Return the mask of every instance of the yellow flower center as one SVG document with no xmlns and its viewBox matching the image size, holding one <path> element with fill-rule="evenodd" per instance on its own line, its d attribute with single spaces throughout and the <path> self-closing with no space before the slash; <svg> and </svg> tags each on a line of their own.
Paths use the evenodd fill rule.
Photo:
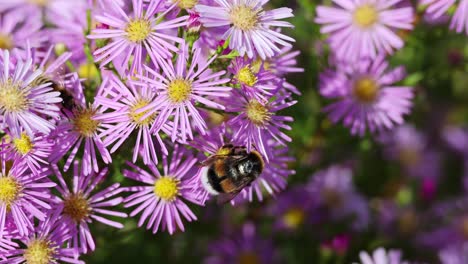
<svg viewBox="0 0 468 264">
<path fill-rule="evenodd" d="M 147 100 L 139 100 L 130 110 L 130 114 L 129 114 L 133 122 L 140 126 L 146 126 L 153 122 L 156 117 L 157 113 L 155 113 L 143 119 L 142 118 L 149 110 L 139 113 L 137 113 L 137 110 L 141 109 L 143 107 L 147 106 L 150 102 Z"/>
<path fill-rule="evenodd" d="M 238 264 L 260 264 L 261 262 L 259 258 L 255 252 L 244 252 L 240 254 L 238 260 Z"/>
<path fill-rule="evenodd" d="M 166 176 L 165 176 L 156 180 L 155 184 L 154 185 L 154 194 L 158 197 L 166 201 L 174 201 L 176 197 L 179 193 L 179 183 L 180 181 L 174 178 Z"/>
<path fill-rule="evenodd" d="M 190 9 L 194 7 L 200 1 L 196 0 L 175 0 L 172 2 L 177 2 L 177 6 L 182 9 Z"/>
<path fill-rule="evenodd" d="M 246 5 L 237 5 L 231 9 L 229 13 L 229 17 L 231 22 L 234 26 L 235 27 L 243 31 L 247 31 L 251 30 L 257 26 L 259 19 L 258 15 L 258 11 L 255 10 L 251 7 Z"/>
<path fill-rule="evenodd" d="M 16 180 L 10 177 L 1 177 L 0 180 L 0 203 L 6 205 L 8 209 L 11 205 L 17 198 L 20 191 L 20 186 L 16 181 Z"/>
<path fill-rule="evenodd" d="M 72 194 L 68 197 L 64 199 L 63 204 L 64 202 L 63 214 L 68 216 L 74 220 L 75 222 L 79 222 L 86 219 L 88 217 L 90 210 L 89 204 L 87 200 L 82 194 L 78 193 L 79 194 Z"/>
<path fill-rule="evenodd" d="M 19 83 L 14 83 L 10 78 L 5 82 L 0 83 L 0 108 L 2 108 L 9 112 L 21 112 L 27 110 L 28 106 L 28 100 L 24 90 L 21 88 Z"/>
<path fill-rule="evenodd" d="M 23 155 L 25 155 L 30 152 L 33 147 L 33 145 L 31 141 L 31 139 L 26 133 L 22 133 L 20 137 L 13 140 L 14 145 L 18 152 L 22 154 Z"/>
<path fill-rule="evenodd" d="M 99 72 L 94 63 L 85 63 L 80 66 L 78 70 L 78 74 L 80 78 L 91 79 L 95 80 L 94 79 L 98 78 L 99 74 Z"/>
<path fill-rule="evenodd" d="M 354 96 L 361 102 L 364 103 L 371 103 L 375 101 L 378 95 L 379 90 L 379 86 L 378 85 L 373 79 L 365 77 L 365 78 L 358 79 L 354 84 L 353 91 Z"/>
<path fill-rule="evenodd" d="M 55 259 L 52 257 L 55 253 L 55 248 L 50 247 L 50 242 L 43 239 L 35 239 L 29 243 L 27 247 L 24 251 L 24 258 L 27 264 L 44 264 L 55 263 Z"/>
<path fill-rule="evenodd" d="M 379 18 L 379 14 L 375 7 L 371 5 L 364 5 L 362 6 L 357 8 L 355 11 L 353 16 L 355 24 L 363 28 L 367 28 L 373 25 L 377 22 Z"/>
<path fill-rule="evenodd" d="M 86 137 L 92 137 L 97 130 L 97 129 L 99 125 L 101 123 L 91 118 L 95 115 L 95 110 L 89 109 L 83 109 L 75 112 L 74 125 L 76 130 L 82 135 Z"/>
<path fill-rule="evenodd" d="M 270 120 L 271 116 L 271 115 L 269 111 L 266 106 L 265 106 L 256 100 L 252 100 L 247 104 L 246 109 L 246 114 L 249 120 L 253 123 L 258 126 L 263 125 Z"/>
<path fill-rule="evenodd" d="M 147 39 L 147 38 L 150 34 L 152 31 L 150 21 L 149 21 L 142 19 L 138 19 L 130 22 L 128 24 L 125 30 L 127 34 L 127 38 L 131 41 L 137 43 L 141 42 Z"/>
<path fill-rule="evenodd" d="M 284 223 L 287 227 L 295 229 L 299 227 L 303 222 L 305 218 L 305 214 L 303 210 L 296 208 L 292 208 L 285 213 L 283 217 L 283 221 Z"/>
<path fill-rule="evenodd" d="M 249 86 L 254 86 L 257 82 L 257 78 L 255 74 L 253 72 L 249 64 L 238 71 L 237 76 L 238 81 L 242 84 Z"/>
<path fill-rule="evenodd" d="M 177 103 L 183 102 L 187 100 L 190 96 L 192 91 L 192 87 L 190 82 L 186 80 L 182 79 L 176 79 L 172 81 L 171 81 L 168 86 L 168 96 L 172 102 Z"/>
<path fill-rule="evenodd" d="M 251 68 L 254 74 L 259 72 L 262 65 L 263 63 L 263 69 L 266 70 L 270 70 L 271 65 L 270 61 L 266 60 L 264 61 L 259 58 L 258 58 L 253 61 Z"/>
<path fill-rule="evenodd" d="M 12 38 L 8 35 L 0 33 L 0 49 L 7 50 L 11 50 L 14 46 L 14 44 Z"/>
</svg>

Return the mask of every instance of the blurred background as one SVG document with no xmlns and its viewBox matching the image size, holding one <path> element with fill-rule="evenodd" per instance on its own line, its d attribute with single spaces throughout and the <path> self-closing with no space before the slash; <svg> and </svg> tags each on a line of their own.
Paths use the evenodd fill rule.
<svg viewBox="0 0 468 264">
<path fill-rule="evenodd" d="M 326 36 L 320 34 L 318 25 L 314 23 L 315 7 L 323 1 L 303 0 L 295 1 L 271 0 L 270 8 L 286 6 L 294 9 L 295 16 L 291 21 L 296 27 L 286 33 L 296 39 L 295 48 L 302 52 L 297 61 L 305 70 L 304 74 L 289 75 L 288 80 L 299 88 L 302 95 L 294 97 L 299 103 L 283 112 L 295 119 L 289 134 L 293 139 L 289 150 L 296 160 L 288 165 L 297 172 L 288 178 L 288 188 L 276 197 L 235 206 L 210 203 L 204 208 L 193 208 L 200 221 L 186 224 L 186 231 L 170 235 L 164 232 L 154 235 L 142 228 L 137 228 L 137 218 L 127 218 L 124 229 L 117 230 L 101 225 L 92 225 L 96 235 L 96 252 L 83 258 L 89 263 L 203 263 L 350 263 L 357 261 L 361 250 L 371 251 L 379 246 L 401 249 L 405 259 L 429 263 L 437 263 L 439 249 L 446 238 L 468 239 L 468 192 L 468 180 L 465 166 L 468 136 L 463 127 L 468 124 L 468 45 L 466 36 L 449 30 L 446 21 L 428 23 L 419 9 L 413 32 L 398 32 L 407 44 L 389 59 L 392 66 L 406 66 L 407 76 L 400 84 L 414 87 L 416 96 L 412 113 L 408 116 L 406 125 L 380 137 L 368 135 L 361 137 L 353 136 L 341 124 L 333 125 L 320 110 L 329 102 L 318 94 L 319 74 L 328 67 L 328 48 L 325 42 Z M 116 181 L 125 181 L 118 171 L 121 164 L 116 160 L 113 176 Z"/>
</svg>

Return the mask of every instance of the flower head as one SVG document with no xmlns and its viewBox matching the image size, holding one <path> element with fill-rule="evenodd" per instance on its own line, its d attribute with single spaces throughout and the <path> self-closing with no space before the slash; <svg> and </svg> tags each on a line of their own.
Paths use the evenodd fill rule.
<svg viewBox="0 0 468 264">
<path fill-rule="evenodd" d="M 108 29 L 94 29 L 88 38 L 95 39 L 112 39 L 110 43 L 94 52 L 95 60 L 100 61 L 103 66 L 112 61 L 118 68 L 128 69 L 128 64 L 132 56 L 133 60 L 130 67 L 130 73 L 139 72 L 145 59 L 144 54 L 148 54 L 154 64 L 157 64 L 159 60 L 172 58 L 172 53 L 179 51 L 175 43 L 183 44 L 183 39 L 176 36 L 170 31 L 186 25 L 188 16 L 184 16 L 173 19 L 167 19 L 166 14 L 176 5 L 172 5 L 169 9 L 165 7 L 165 0 L 156 0 L 152 1 L 147 5 L 143 4 L 143 0 L 132 1 L 133 13 L 128 16 L 115 1 L 110 1 L 109 7 L 112 12 L 104 12 L 102 15 L 98 15 L 94 18 L 99 22 L 112 27 Z"/>
<path fill-rule="evenodd" d="M 72 234 L 71 247 L 78 252 L 82 253 L 86 253 L 95 249 L 95 244 L 89 227 L 94 220 L 116 228 L 123 228 L 122 224 L 106 218 L 104 216 L 128 217 L 125 213 L 108 209 L 122 203 L 123 197 L 115 197 L 123 190 L 117 182 L 102 190 L 97 191 L 97 185 L 103 181 L 107 173 L 107 167 L 98 173 L 93 173 L 88 176 L 79 171 L 79 163 L 75 162 L 72 188 L 68 187 L 64 178 L 57 167 L 53 165 L 53 170 L 55 171 L 59 184 L 56 188 L 60 193 L 59 207 L 63 207 L 62 214 L 62 218 L 67 221 Z"/>
<path fill-rule="evenodd" d="M 217 27 L 229 25 L 230 27 L 224 34 L 222 38 L 230 41 L 229 46 L 230 48 L 238 51 L 241 56 L 247 55 L 250 59 L 257 55 L 264 59 L 271 57 L 280 52 L 279 45 L 289 47 L 294 40 L 274 29 L 284 27 L 294 27 L 290 23 L 278 20 L 294 16 L 291 9 L 285 7 L 272 10 L 264 10 L 263 7 L 268 1 L 253 0 L 228 1 L 220 0 L 213 0 L 218 4 L 213 6 L 203 5 L 196 5 L 195 10 L 200 13 L 200 20 L 205 27 Z"/>
<path fill-rule="evenodd" d="M 126 163 L 136 171 L 124 170 L 123 173 L 125 177 L 144 183 L 144 185 L 126 188 L 130 191 L 135 193 L 125 199 L 125 207 L 139 206 L 131 212 L 130 216 L 133 217 L 139 213 L 143 212 L 138 223 L 140 227 L 147 221 L 146 229 L 151 229 L 155 234 L 159 229 L 166 230 L 172 235 L 177 229 L 184 231 L 184 226 L 182 222 L 181 215 L 189 222 L 197 219 L 184 200 L 197 204 L 201 204 L 198 199 L 197 195 L 193 194 L 191 183 L 195 174 L 194 172 L 196 160 L 189 151 L 181 148 L 176 144 L 171 156 L 163 156 L 162 163 L 163 170 L 161 171 L 152 163 L 148 164 L 149 172 L 131 163 Z"/>
<path fill-rule="evenodd" d="M 402 124 L 404 115 L 409 114 L 412 104 L 413 93 L 410 87 L 402 86 L 392 86 L 393 83 L 399 81 L 404 77 L 403 68 L 401 67 L 388 71 L 388 65 L 383 56 L 380 56 L 374 60 L 364 59 L 358 62 L 360 63 L 339 65 L 337 70 L 332 74 L 329 72 L 321 76 L 322 80 L 320 87 L 320 91 L 324 97 L 339 100 L 327 106 L 323 110 L 328 113 L 332 122 L 337 122 L 343 120 L 345 126 L 350 127 L 352 134 L 364 135 L 367 128 L 372 132 L 387 129 L 391 129 L 395 124 Z"/>
<path fill-rule="evenodd" d="M 329 41 L 332 48 L 340 59 L 347 60 L 357 60 L 363 57 L 368 57 L 375 58 L 378 54 L 385 53 L 392 53 L 396 49 L 401 49 L 404 43 L 402 39 L 396 34 L 395 30 L 402 29 L 409 30 L 413 28 L 412 23 L 414 19 L 413 9 L 410 5 L 404 4 L 405 0 L 388 1 L 384 0 L 368 1 L 370 0 L 360 1 L 345 0 L 343 1 L 333 0 L 337 7 L 318 6 L 316 22 L 323 25 L 320 31 L 324 34 L 330 34 Z"/>
<path fill-rule="evenodd" d="M 459 33 L 465 31 L 468 35 L 468 29 L 467 25 L 468 19 L 468 0 L 420 0 L 419 3 L 421 5 L 427 5 L 426 13 L 429 15 L 431 20 L 439 19 L 445 15 L 450 9 L 452 7 L 456 4 L 456 9 L 454 13 L 449 27 Z"/>
<path fill-rule="evenodd" d="M 366 252 L 362 251 L 359 255 L 361 263 L 362 264 L 408 264 L 408 262 L 406 261 L 401 260 L 401 251 L 397 250 L 389 250 L 387 251 L 383 248 L 379 248 L 374 251 L 372 255 Z M 356 263 L 354 264 L 358 264 L 360 263 Z"/>
</svg>

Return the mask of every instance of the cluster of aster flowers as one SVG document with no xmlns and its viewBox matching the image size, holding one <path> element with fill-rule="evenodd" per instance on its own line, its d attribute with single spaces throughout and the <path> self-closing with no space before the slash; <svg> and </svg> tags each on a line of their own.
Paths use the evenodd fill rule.
<svg viewBox="0 0 468 264">
<path fill-rule="evenodd" d="M 291 140 L 285 133 L 290 127 L 291 117 L 282 115 L 281 111 L 295 104 L 293 97 L 299 91 L 285 79 L 287 74 L 304 71 L 295 65 L 298 52 L 292 49 L 293 39 L 285 34 L 281 29 L 294 27 L 284 19 L 294 16 L 289 8 L 270 9 L 266 1 L 249 0 L 229 1 L 220 0 L 180 1 L 153 0 L 39 1 L 0 1 L 0 263 L 82 263 L 79 256 L 94 251 L 97 246 L 90 227 L 99 223 L 116 228 L 123 228 L 122 218 L 138 216 L 138 226 L 144 226 L 153 233 L 165 230 L 171 234 L 184 230 L 184 222 L 198 220 L 190 206 L 204 206 L 209 196 L 200 183 L 201 164 L 208 156 L 215 155 L 226 143 L 246 147 L 247 151 L 258 150 L 265 162 L 265 167 L 260 177 L 232 201 L 238 203 L 264 199 L 265 195 L 274 195 L 286 187 L 286 178 L 295 172 L 287 167 L 292 160 L 287 145 Z M 113 174 L 122 175 L 134 184 L 122 186 Z"/>
</svg>

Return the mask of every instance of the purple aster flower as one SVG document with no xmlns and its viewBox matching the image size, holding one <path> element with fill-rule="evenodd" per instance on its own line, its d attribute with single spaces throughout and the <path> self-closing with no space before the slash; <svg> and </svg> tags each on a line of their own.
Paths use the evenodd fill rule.
<svg viewBox="0 0 468 264">
<path fill-rule="evenodd" d="M 133 134 L 137 134 L 135 146 L 133 150 L 133 161 L 135 163 L 140 152 L 143 159 L 144 164 L 148 164 L 151 162 L 158 163 L 154 139 L 158 142 L 162 152 L 167 156 L 167 151 L 161 138 L 158 133 L 154 134 L 150 133 L 150 129 L 154 122 L 157 116 L 156 111 L 153 115 L 143 118 L 146 112 L 136 113 L 139 109 L 146 106 L 155 100 L 156 93 L 147 86 L 136 86 L 131 82 L 123 83 L 114 75 L 112 75 L 106 86 L 102 86 L 103 91 L 101 96 L 95 97 L 95 102 L 100 106 L 107 109 L 106 112 L 96 116 L 95 120 L 103 122 L 104 131 L 100 135 L 101 138 L 105 138 L 103 143 L 107 146 L 113 145 L 109 153 L 113 153 Z"/>
<path fill-rule="evenodd" d="M 394 129 L 393 131 L 383 134 L 380 138 L 381 142 L 386 146 L 386 153 L 390 159 L 400 161 L 408 174 L 410 176 L 420 179 L 429 179 L 436 181 L 440 175 L 440 166 L 441 168 L 440 156 L 437 151 L 430 147 L 430 142 L 424 134 L 411 125 L 404 125 Z"/>
<path fill-rule="evenodd" d="M 96 103 L 87 106 L 85 102 L 76 102 L 72 109 L 62 109 L 66 118 L 58 124 L 52 136 L 55 140 L 53 151 L 49 158 L 50 162 L 56 164 L 71 150 L 64 166 L 64 171 L 67 171 L 84 143 L 84 148 L 82 160 L 82 171 L 84 175 L 89 175 L 92 171 L 99 172 L 98 159 L 98 155 L 106 165 L 112 161 L 110 154 L 99 135 L 102 128 L 101 122 L 95 119 L 97 115 L 101 114 L 102 110 L 98 108 Z M 107 85 L 108 80 L 107 77 L 102 84 L 102 88 Z M 85 98 L 82 94 L 79 98 Z M 97 148 L 98 153 L 95 152 Z"/>
<path fill-rule="evenodd" d="M 48 180 L 49 170 L 45 168 L 41 169 L 37 174 L 31 174 L 25 162 L 13 162 L 13 165 L 7 169 L 6 161 L 2 155 L 0 159 L 1 170 L 0 175 L 0 238 L 2 238 L 4 233 L 16 231 L 22 236 L 27 235 L 33 228 L 33 217 L 43 222 L 47 216 L 44 210 L 50 210 L 53 197 L 50 193 L 49 188 L 54 187 L 56 184 Z M 7 217 L 11 217 L 14 225 L 6 225 L 6 221 Z M 5 230 L 5 228 L 13 228 L 17 230 Z"/>
<path fill-rule="evenodd" d="M 210 255 L 206 257 L 203 263 L 208 264 L 224 264 L 247 263 L 258 263 L 262 264 L 273 263 L 281 263 L 278 252 L 275 249 L 271 242 L 271 239 L 265 239 L 256 234 L 255 226 L 251 223 L 247 223 L 242 228 L 241 232 L 225 235 L 224 238 L 218 241 L 214 241 L 208 248 Z"/>
<path fill-rule="evenodd" d="M 187 70 L 187 63 L 188 55 L 186 47 L 178 55 L 175 65 L 169 60 L 161 60 L 160 65 L 163 71 L 163 75 L 145 66 L 149 74 L 155 77 L 139 76 L 142 81 L 145 82 L 158 93 L 157 98 L 149 104 L 135 113 L 142 113 L 146 111 L 142 118 L 146 118 L 153 115 L 159 110 L 159 113 L 152 128 L 152 132 L 157 133 L 163 126 L 167 124 L 168 120 L 173 118 L 173 124 L 170 133 L 173 142 L 178 138 L 182 143 L 193 138 L 192 126 L 196 128 L 200 133 L 205 134 L 207 128 L 206 123 L 194 105 L 198 103 L 210 108 L 223 110 L 225 107 L 221 104 L 213 100 L 217 98 L 230 96 L 231 87 L 223 86 L 231 80 L 227 78 L 220 78 L 227 72 L 223 71 L 213 73 L 208 68 L 216 57 L 214 56 L 207 61 L 201 58 L 201 49 L 194 49 L 190 66 Z"/>
<path fill-rule="evenodd" d="M 274 94 L 276 89 L 278 89 L 278 85 L 276 80 L 276 76 L 269 71 L 265 70 L 264 65 L 259 65 L 257 69 L 253 69 L 254 60 L 241 57 L 237 57 L 232 63 L 230 69 L 231 72 L 234 76 L 234 84 L 240 85 L 242 92 L 251 98 L 255 98 L 256 100 L 264 102 Z"/>
<path fill-rule="evenodd" d="M 42 30 L 43 24 L 41 18 L 41 14 L 36 12 L 31 12 L 28 10 L 23 10 L 19 9 L 9 11 L 0 15 L 0 49 L 8 50 L 12 51 L 14 47 L 24 60 L 27 50 L 29 49 L 28 45 L 34 48 L 41 47 L 47 39 Z M 2 4 L 0 2 L 0 10 Z"/>
<path fill-rule="evenodd" d="M 71 230 L 72 238 L 70 239 L 71 247 L 77 252 L 84 253 L 95 250 L 95 243 L 88 225 L 92 225 L 94 220 L 116 228 L 123 228 L 122 224 L 106 218 L 110 216 L 127 218 L 127 214 L 109 209 L 119 205 L 123 202 L 123 197 L 116 197 L 122 190 L 119 183 L 115 183 L 110 186 L 99 191 L 96 190 L 97 185 L 103 182 L 104 178 L 108 171 L 106 167 L 98 173 L 87 176 L 79 172 L 79 166 L 76 160 L 74 166 L 73 185 L 72 189 L 68 187 L 64 178 L 57 167 L 53 165 L 53 169 L 57 177 L 59 184 L 56 188 L 60 192 L 61 196 L 59 206 L 63 207 L 62 216 L 67 221 L 67 225 Z"/>
<path fill-rule="evenodd" d="M 335 165 L 317 172 L 311 177 L 311 180 L 307 187 L 311 195 L 316 198 L 317 206 L 325 211 L 325 212 L 332 221 L 339 221 L 353 216 L 352 227 L 359 230 L 367 227 L 370 220 L 369 209 L 366 201 L 355 189 L 353 185 L 352 178 L 353 177 L 351 169 L 340 165 Z"/>
<path fill-rule="evenodd" d="M 403 40 L 397 35 L 395 31 L 400 29 L 411 30 L 413 27 L 414 16 L 412 7 L 404 0 L 396 0 L 392 1 L 384 0 L 365 0 L 361 1 L 343 0 L 332 0 L 336 5 L 335 7 L 321 6 L 317 6 L 317 15 L 316 22 L 323 25 L 321 29 L 321 33 L 326 34 L 330 34 L 329 39 L 330 45 L 340 59 L 351 60 L 357 60 L 363 57 L 375 58 L 378 54 L 385 53 L 392 53 L 396 49 L 401 49 L 404 44 Z"/>
<path fill-rule="evenodd" d="M 5 152 L 6 158 L 8 160 L 13 160 L 24 161 L 32 172 L 36 174 L 40 172 L 41 168 L 48 165 L 48 158 L 52 150 L 53 142 L 45 136 L 40 134 L 36 134 L 32 137 L 23 131 L 22 133 L 18 134 L 14 134 L 8 135 L 9 139 L 5 143 L 3 147 L 3 152 Z"/>
<path fill-rule="evenodd" d="M 131 212 L 130 216 L 133 217 L 142 211 L 138 226 L 142 226 L 147 219 L 146 229 L 152 229 L 155 234 L 159 229 L 166 230 L 172 235 L 177 229 L 184 231 L 184 227 L 181 216 L 190 222 L 198 219 L 184 201 L 185 200 L 195 204 L 201 205 L 197 195 L 192 192 L 192 187 L 191 183 L 195 174 L 195 165 L 197 161 L 188 150 L 179 147 L 179 145 L 175 145 L 171 157 L 163 156 L 162 161 L 163 173 L 152 163 L 148 164 L 149 172 L 142 169 L 131 163 L 127 162 L 127 164 L 136 171 L 124 170 L 123 175 L 128 178 L 144 183 L 146 185 L 130 187 L 127 190 L 135 193 L 125 199 L 125 207 L 139 206 Z"/>
<path fill-rule="evenodd" d="M 324 111 L 328 113 L 332 122 L 336 123 L 342 120 L 345 126 L 350 127 L 352 134 L 358 134 L 362 137 L 368 128 L 371 132 L 384 130 L 384 128 L 391 129 L 395 124 L 401 124 L 404 122 L 403 115 L 410 113 L 410 109 L 412 105 L 413 92 L 410 87 L 402 86 L 390 86 L 394 83 L 403 79 L 404 75 L 403 67 L 399 67 L 392 70 L 387 70 L 388 63 L 382 55 L 373 60 L 367 59 L 363 59 L 357 63 L 340 65 L 334 74 L 327 73 L 321 80 L 320 90 L 321 94 L 327 98 L 340 100 L 325 107 Z"/>
<path fill-rule="evenodd" d="M 168 8 L 165 7 L 166 0 L 153 0 L 148 5 L 144 5 L 142 0 L 132 0 L 133 12 L 129 17 L 118 4 L 111 1 L 108 7 L 114 13 L 110 13 L 106 10 L 100 15 L 96 15 L 95 19 L 101 23 L 112 27 L 108 29 L 94 29 L 88 38 L 95 39 L 113 39 L 110 43 L 94 52 L 95 61 L 101 61 L 101 65 L 105 65 L 112 61 L 118 67 L 126 68 L 132 56 L 133 60 L 130 68 L 130 72 L 139 72 L 144 61 L 148 54 L 155 65 L 162 59 L 168 59 L 172 58 L 172 52 L 176 52 L 179 50 L 174 43 L 182 44 L 185 41 L 169 31 L 186 25 L 188 16 L 184 16 L 169 20 L 163 19 L 166 15 L 175 5 Z M 117 57 L 122 57 L 120 63 L 117 63 Z"/>
<path fill-rule="evenodd" d="M 84 264 L 84 262 L 75 258 L 76 253 L 73 249 L 66 247 L 67 243 L 71 237 L 70 231 L 66 224 L 61 221 L 60 216 L 60 210 L 55 210 L 42 222 L 41 222 L 35 227 L 33 232 L 27 236 L 20 239 L 21 244 L 24 245 L 22 248 L 9 250 L 5 255 L 6 260 L 0 261 L 0 264 L 9 264 L 13 263 L 17 264 L 24 263 L 59 263 L 63 263 Z"/>
<path fill-rule="evenodd" d="M 11 9 L 20 10 L 26 10 L 31 11 L 40 15 L 44 10 L 46 18 L 52 18 L 55 16 L 63 16 L 68 17 L 75 13 L 86 12 L 85 7 L 87 6 L 88 0 L 76 0 L 72 1 L 66 0 L 9 0 L 5 1 L 0 1 L 0 11 Z"/>
<path fill-rule="evenodd" d="M 21 128 L 23 128 L 29 136 L 33 136 L 35 131 L 47 134 L 54 128 L 54 124 L 43 117 L 59 118 L 59 107 L 54 104 L 61 102 L 60 93 L 52 91 L 51 83 L 47 83 L 35 86 L 30 84 L 43 72 L 40 70 L 31 71 L 32 61 L 30 57 L 24 61 L 16 56 L 16 63 L 11 62 L 9 51 L 5 50 L 0 61 L 3 65 L 3 69 L 0 73 L 0 118 L 1 126 L 7 126 L 12 133 L 21 134 Z"/>
<path fill-rule="evenodd" d="M 465 31 L 468 35 L 468 0 L 420 0 L 420 5 L 427 5 L 426 13 L 433 19 L 443 18 L 452 6 L 456 5 L 456 9 L 450 24 L 450 28 L 455 30 L 459 33 Z"/>
<path fill-rule="evenodd" d="M 468 263 L 468 242 L 464 242 L 466 243 L 461 243 L 453 245 L 449 245 L 447 246 L 439 252 L 439 258 L 442 264 L 463 264 Z"/>
<path fill-rule="evenodd" d="M 200 13 L 200 20 L 206 28 L 210 27 L 231 26 L 224 34 L 222 38 L 229 41 L 229 47 L 238 51 L 241 56 L 247 55 L 251 59 L 257 54 L 263 59 L 274 56 L 281 51 L 278 45 L 289 47 L 292 45 L 288 42 L 294 42 L 294 39 L 287 36 L 274 29 L 284 27 L 293 27 L 293 25 L 284 21 L 277 21 L 286 18 L 293 17 L 292 10 L 286 7 L 266 11 L 262 8 L 269 0 L 242 0 L 236 1 L 214 0 L 217 6 L 199 5 L 195 5 L 195 10 Z"/>
<path fill-rule="evenodd" d="M 386 250 L 383 248 L 377 248 L 372 254 L 372 255 L 364 251 L 361 251 L 359 255 L 361 264 L 408 264 L 408 262 L 401 259 L 402 254 L 400 250 Z M 360 263 L 356 263 L 354 264 L 358 264 Z"/>
<path fill-rule="evenodd" d="M 273 139 L 283 146 L 287 146 L 285 142 L 290 142 L 292 139 L 279 129 L 291 130 L 290 126 L 286 125 L 286 122 L 293 122 L 293 117 L 275 115 L 277 112 L 295 104 L 297 101 L 289 101 L 290 95 L 288 94 L 278 95 L 274 98 L 270 98 L 267 102 L 261 102 L 256 99 L 247 97 L 237 90 L 235 90 L 232 95 L 226 103 L 229 107 L 226 111 L 232 113 L 238 113 L 238 115 L 229 121 L 228 125 L 232 127 L 235 132 L 233 137 L 238 139 L 244 143 L 248 151 L 255 148 L 263 155 L 267 162 L 272 156 L 271 150 L 266 143 L 271 139 Z"/>
</svg>

